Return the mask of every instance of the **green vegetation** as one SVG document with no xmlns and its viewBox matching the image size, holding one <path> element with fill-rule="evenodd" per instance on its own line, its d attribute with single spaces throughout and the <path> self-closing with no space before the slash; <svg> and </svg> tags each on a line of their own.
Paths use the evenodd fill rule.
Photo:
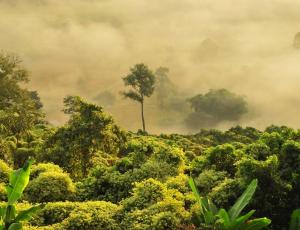
<svg viewBox="0 0 300 230">
<path fill-rule="evenodd" d="M 253 180 L 244 192 L 238 199 L 232 207 L 227 212 L 224 208 L 219 209 L 214 205 L 212 201 L 207 198 L 200 197 L 198 190 L 193 180 L 192 177 L 189 181 L 190 186 L 197 200 L 199 207 L 200 211 L 200 215 L 198 216 L 199 224 L 206 228 L 227 230 L 248 229 L 259 230 L 264 228 L 272 222 L 266 218 L 259 218 L 253 219 L 249 221 L 249 219 L 256 211 L 252 210 L 242 216 L 239 216 L 243 210 L 249 203 L 256 189 L 257 185 L 257 180 Z"/>
<path fill-rule="evenodd" d="M 187 230 L 198 229 L 259 229 L 266 226 L 271 230 L 299 229 L 300 185 L 300 131 L 284 126 L 271 126 L 262 131 L 249 127 L 236 126 L 225 131 L 213 129 L 199 129 L 198 133 L 189 135 L 173 134 L 150 135 L 144 132 L 135 133 L 126 131 L 117 125 L 112 117 L 105 112 L 101 106 L 90 103 L 77 96 L 67 96 L 64 101 L 64 111 L 68 116 L 68 121 L 63 125 L 55 127 L 48 123 L 43 116 L 42 107 L 37 94 L 22 88 L 21 84 L 27 79 L 25 72 L 14 59 L 1 55 L 0 62 L 1 71 L 0 76 L 0 158 L 0 200 L 2 229 L 19 229 L 22 221 L 41 208 L 40 212 L 29 222 L 24 223 L 23 229 L 33 230 L 74 229 L 162 230 L 171 229 Z M 216 107 L 206 113 L 220 121 L 220 113 L 224 114 L 224 120 L 239 119 L 246 109 L 243 99 L 226 91 L 216 91 L 194 98 L 199 111 L 205 111 L 213 101 Z M 154 81 L 151 74 L 145 90 L 136 79 L 152 72 L 144 65 L 137 65 L 127 77 L 128 85 L 133 87 L 135 96 L 139 99 L 152 94 Z M 29 157 L 37 162 L 32 166 L 31 176 L 29 172 L 32 162 L 28 162 L 22 167 Z M 162 78 L 166 70 L 161 68 L 156 75 Z M 190 183 L 192 191 L 189 186 L 188 177 L 194 178 Z M 35 206 L 35 203 L 45 203 L 45 206 Z"/>
<path fill-rule="evenodd" d="M 247 111 L 247 103 L 244 98 L 228 91 L 229 90 L 223 89 L 217 90 L 211 90 L 204 95 L 200 94 L 193 97 L 188 100 L 189 101 L 194 112 L 190 114 L 186 119 L 187 125 L 195 130 L 205 127 L 211 127 L 223 121 L 235 121 L 240 119 Z"/>
<path fill-rule="evenodd" d="M 2 207 L 0 207 L 0 230 L 22 230 L 23 226 L 22 221 L 25 221 L 31 219 L 33 215 L 37 213 L 41 208 L 42 210 L 43 205 L 34 206 L 27 209 L 20 211 L 17 215 L 16 210 L 16 206 L 15 208 L 16 203 L 21 197 L 29 181 L 30 173 L 30 168 L 32 164 L 32 160 L 28 160 L 23 167 L 11 173 L 9 177 L 9 183 L 6 188 L 7 196 L 7 203 Z"/>
</svg>

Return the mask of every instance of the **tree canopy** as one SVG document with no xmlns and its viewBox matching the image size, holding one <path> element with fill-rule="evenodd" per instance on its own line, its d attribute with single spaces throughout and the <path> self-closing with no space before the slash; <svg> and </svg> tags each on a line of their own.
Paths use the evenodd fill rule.
<svg viewBox="0 0 300 230">
<path fill-rule="evenodd" d="M 21 84 L 27 83 L 29 81 L 28 74 L 27 70 L 21 66 L 21 62 L 18 57 L 2 54 L 0 54 L 0 121 L 1 131 L 7 135 L 14 135 L 18 138 L 27 130 L 28 130 L 36 124 L 40 122 L 44 115 L 41 109 L 42 108 L 42 104 L 38 95 L 36 91 L 30 91 L 25 88 L 21 87 Z"/>
<path fill-rule="evenodd" d="M 90 167 L 93 163 L 93 159 L 99 156 L 99 151 L 117 155 L 125 140 L 124 132 L 115 124 L 111 116 L 105 113 L 101 107 L 94 104 L 87 103 L 78 96 L 69 96 L 64 99 L 65 109 L 63 111 L 71 116 L 67 124 L 57 129 L 56 133 L 51 137 L 48 140 L 45 145 L 45 150 L 46 154 L 42 156 L 42 160 L 47 160 L 55 163 L 61 166 L 71 173 L 76 174 L 75 177 L 79 177 L 86 176 Z"/>
<path fill-rule="evenodd" d="M 215 90 L 211 90 L 205 94 L 199 94 L 187 100 L 190 104 L 193 111 L 187 118 L 186 122 L 190 127 L 199 128 L 203 128 L 213 126 L 223 121 L 236 121 L 240 119 L 247 111 L 247 103 L 243 97 L 229 91 L 225 89 L 219 89 Z"/>
<path fill-rule="evenodd" d="M 132 88 L 129 90 L 121 93 L 123 94 L 125 98 L 129 98 L 140 103 L 141 105 L 141 110 L 142 122 L 143 130 L 145 133 L 145 128 L 144 107 L 144 103 L 145 97 L 149 97 L 153 94 L 154 90 L 155 80 L 155 76 L 152 72 L 145 64 L 141 63 L 142 64 L 137 64 L 132 68 L 130 69 L 130 73 L 125 77 L 123 79 L 125 86 L 129 86 Z"/>
</svg>

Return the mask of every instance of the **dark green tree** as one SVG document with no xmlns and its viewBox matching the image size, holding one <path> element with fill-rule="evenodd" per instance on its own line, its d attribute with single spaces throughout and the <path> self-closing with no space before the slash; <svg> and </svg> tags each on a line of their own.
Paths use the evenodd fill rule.
<svg viewBox="0 0 300 230">
<path fill-rule="evenodd" d="M 218 89 L 216 90 L 211 90 L 205 94 L 200 94 L 193 97 L 188 100 L 193 110 L 193 112 L 187 117 L 186 122 L 190 127 L 195 128 L 202 128 L 214 126 L 219 123 L 223 121 L 236 121 L 240 119 L 247 111 L 247 103 L 243 97 L 235 94 L 225 89 Z"/>
<path fill-rule="evenodd" d="M 45 152 L 41 157 L 41 161 L 50 161 L 61 166 L 69 172 L 74 178 L 80 178 L 88 174 L 88 169 L 93 165 L 93 160 L 100 151 L 110 154 L 117 154 L 124 144 L 126 139 L 125 132 L 120 129 L 114 122 L 113 118 L 103 111 L 102 107 L 92 104 L 86 102 L 77 96 L 70 96 L 64 99 L 65 109 L 63 111 L 71 116 L 67 124 L 57 129 L 57 131 L 46 141 L 43 152 Z"/>
<path fill-rule="evenodd" d="M 130 73 L 125 77 L 123 79 L 125 86 L 129 86 L 132 88 L 128 91 L 122 92 L 122 94 L 126 97 L 124 98 L 129 98 L 140 103 L 141 105 L 141 113 L 143 130 L 145 133 L 146 129 L 145 126 L 144 107 L 144 103 L 145 97 L 149 97 L 153 94 L 154 90 L 155 80 L 155 76 L 152 72 L 146 65 L 141 63 L 142 64 L 137 64 L 132 68 L 130 69 Z"/>
<path fill-rule="evenodd" d="M 41 122 L 44 115 L 41 109 L 42 105 L 40 99 L 38 95 L 35 91 L 30 91 L 24 88 L 19 85 L 29 82 L 28 73 L 20 64 L 20 61 L 17 57 L 3 54 L 0 54 L 0 122 L 1 126 L 0 129 L 2 134 L 9 135 L 13 135 L 19 140 L 24 133 L 35 125 Z"/>
</svg>

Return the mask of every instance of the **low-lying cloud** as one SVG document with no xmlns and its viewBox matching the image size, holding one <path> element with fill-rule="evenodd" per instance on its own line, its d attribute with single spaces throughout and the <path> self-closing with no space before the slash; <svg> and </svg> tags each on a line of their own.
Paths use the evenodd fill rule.
<svg viewBox="0 0 300 230">
<path fill-rule="evenodd" d="M 19 55 L 24 61 L 24 65 L 31 73 L 30 88 L 38 90 L 44 103 L 48 118 L 53 124 L 62 124 L 66 118 L 61 111 L 63 98 L 67 95 L 79 95 L 97 103 L 97 96 L 104 92 L 111 92 L 115 98 L 113 106 L 106 106 L 120 124 L 129 129 L 135 130 L 140 127 L 139 116 L 139 107 L 135 103 L 122 99 L 119 93 L 123 86 L 121 77 L 125 76 L 134 64 L 144 62 L 154 70 L 160 66 L 167 66 L 170 70 L 169 77 L 183 95 L 190 96 L 200 93 L 204 93 L 213 88 L 226 88 L 238 94 L 244 95 L 249 104 L 249 114 L 238 122 L 243 125 L 249 125 L 261 128 L 273 123 L 299 127 L 300 99 L 298 92 L 300 81 L 300 51 L 293 48 L 293 37 L 300 29 L 299 1 L 294 0 L 242 1 L 227 0 L 221 1 L 199 0 L 131 0 L 125 1 L 107 0 L 0 0 L 0 50 Z M 149 130 L 153 132 L 168 131 L 186 131 L 178 119 L 170 117 L 168 129 L 161 125 L 160 112 L 153 100 L 149 100 L 146 106 L 146 114 Z M 233 124 L 222 124 L 221 128 Z"/>
</svg>

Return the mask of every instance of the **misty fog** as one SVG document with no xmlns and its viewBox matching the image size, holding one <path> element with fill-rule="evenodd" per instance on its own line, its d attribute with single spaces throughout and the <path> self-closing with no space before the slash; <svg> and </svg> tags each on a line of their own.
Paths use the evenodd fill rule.
<svg viewBox="0 0 300 230">
<path fill-rule="evenodd" d="M 29 70 L 31 80 L 28 87 L 39 92 L 49 121 L 55 125 L 62 124 L 67 119 L 61 111 L 63 98 L 68 95 L 79 95 L 92 102 L 102 104 L 124 128 L 135 130 L 140 127 L 139 105 L 129 100 L 124 100 L 118 91 L 124 89 L 122 79 L 134 64 L 142 62 L 146 64 L 154 71 L 161 66 L 169 68 L 168 75 L 178 94 L 184 99 L 200 93 L 206 93 L 209 89 L 224 88 L 245 97 L 249 105 L 249 112 L 238 122 L 221 124 L 217 128 L 224 128 L 237 124 L 252 126 L 262 128 L 271 124 L 286 125 L 298 128 L 300 113 L 300 96 L 299 92 L 300 82 L 300 50 L 293 47 L 294 36 L 300 31 L 300 2 L 295 0 L 265 0 L 238 1 L 230 0 L 217 1 L 205 0 L 133 0 L 127 1 L 103 0 L 0 0 L 0 51 L 16 54 L 23 60 L 23 66 Z M 146 115 L 149 132 L 174 132 L 189 132 L 180 123 L 188 108 L 179 107 L 174 111 L 162 112 L 155 102 L 155 95 L 145 103 Z"/>
</svg>

